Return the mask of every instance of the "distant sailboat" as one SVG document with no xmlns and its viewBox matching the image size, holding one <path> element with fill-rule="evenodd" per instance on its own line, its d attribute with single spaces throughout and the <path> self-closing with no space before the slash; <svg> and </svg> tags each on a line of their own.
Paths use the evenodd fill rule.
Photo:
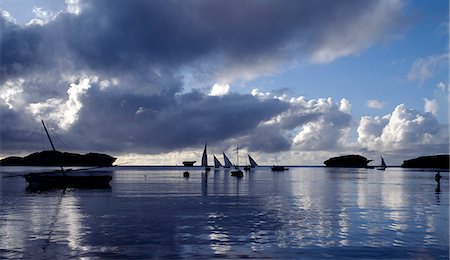
<svg viewBox="0 0 450 260">
<path fill-rule="evenodd" d="M 233 165 L 229 159 L 224 152 L 223 154 L 225 166 L 224 164 L 224 168 L 229 168 L 233 166 Z"/>
<path fill-rule="evenodd" d="M 222 165 L 218 159 L 217 159 L 215 155 L 214 156 L 214 166 L 215 168 L 219 168 L 223 166 Z"/>
<path fill-rule="evenodd" d="M 250 163 L 250 167 L 253 168 L 258 166 L 258 165 L 254 159 L 249 155 L 248 154 L 248 158 Z"/>
<path fill-rule="evenodd" d="M 279 166 L 278 164 L 278 160 L 276 158 L 277 165 L 273 165 L 271 168 L 271 170 L 277 172 L 281 171 L 285 171 L 289 169 L 289 168 L 283 166 Z"/>
<path fill-rule="evenodd" d="M 235 170 L 231 171 L 231 176 L 240 177 L 238 178 L 243 177 L 243 172 L 239 167 L 239 157 L 238 150 L 239 152 L 239 147 L 236 148 L 237 164 L 235 166 Z"/>
<path fill-rule="evenodd" d="M 244 168 L 245 171 L 250 171 L 251 168 L 254 168 L 258 166 L 258 165 L 254 159 L 248 154 L 248 158 L 250 165 L 246 165 Z"/>
<path fill-rule="evenodd" d="M 207 143 L 205 143 L 204 149 L 202 157 L 201 166 L 205 168 L 205 171 L 209 171 L 210 169 L 209 165 L 208 167 L 207 156 Z"/>
<path fill-rule="evenodd" d="M 381 167 L 377 168 L 377 170 L 385 170 L 387 166 L 385 162 L 383 157 L 381 155 Z"/>
</svg>

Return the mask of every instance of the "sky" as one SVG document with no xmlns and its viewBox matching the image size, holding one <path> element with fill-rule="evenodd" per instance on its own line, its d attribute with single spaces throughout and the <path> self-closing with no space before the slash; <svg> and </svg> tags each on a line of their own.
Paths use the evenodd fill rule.
<svg viewBox="0 0 450 260">
<path fill-rule="evenodd" d="M 240 161 L 244 162 L 248 152 L 259 164 L 320 165 L 329 157 L 359 153 L 378 164 L 382 155 L 388 165 L 400 165 L 404 160 L 426 155 L 449 154 L 449 1 L 359 0 L 276 1 L 272 0 L 157 1 L 61 0 L 3 0 L 0 4 L 0 157 L 20 155 L 51 148 L 45 139 L 40 120 L 46 121 L 58 150 L 73 152 L 102 152 L 117 157 L 118 165 L 179 165 L 186 160 L 200 160 L 203 147 L 207 141 L 210 164 L 214 153 L 219 157 L 225 151 L 234 162 L 236 146 L 240 149 Z"/>
</svg>

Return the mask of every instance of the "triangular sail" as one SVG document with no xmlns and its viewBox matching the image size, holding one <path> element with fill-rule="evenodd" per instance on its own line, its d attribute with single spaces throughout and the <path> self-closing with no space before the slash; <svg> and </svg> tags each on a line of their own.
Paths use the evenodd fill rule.
<svg viewBox="0 0 450 260">
<path fill-rule="evenodd" d="M 381 165 L 382 167 L 386 167 L 386 164 L 383 157 L 381 157 Z"/>
<path fill-rule="evenodd" d="M 215 168 L 219 168 L 223 166 L 222 165 L 218 159 L 217 159 L 215 155 L 214 156 L 214 164 Z"/>
<path fill-rule="evenodd" d="M 249 155 L 248 156 L 250 164 L 250 168 L 251 166 L 253 168 L 258 166 L 258 165 L 254 159 Z"/>
<path fill-rule="evenodd" d="M 205 142 L 205 145 L 202 157 L 201 166 L 204 167 L 208 167 L 207 158 L 207 145 Z"/>
<path fill-rule="evenodd" d="M 233 166 L 233 165 L 226 155 L 224 154 L 226 153 L 223 153 L 224 161 L 225 165 L 224 166 L 225 168 L 229 168 Z"/>
</svg>

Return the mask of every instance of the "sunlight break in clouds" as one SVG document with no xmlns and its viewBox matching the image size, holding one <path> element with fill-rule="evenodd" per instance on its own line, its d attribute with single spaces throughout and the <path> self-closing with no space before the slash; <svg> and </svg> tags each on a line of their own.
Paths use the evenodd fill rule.
<svg viewBox="0 0 450 260">
<path fill-rule="evenodd" d="M 32 114 L 36 116 L 40 119 L 43 119 L 47 117 L 52 120 L 57 122 L 59 127 L 67 131 L 73 123 L 75 123 L 78 118 L 78 112 L 83 106 L 80 99 L 83 94 L 91 87 L 89 78 L 85 78 L 80 80 L 79 84 L 72 83 L 67 91 L 68 96 L 68 100 L 59 99 L 53 98 L 49 99 L 44 102 L 33 103 L 29 104 L 28 109 Z"/>
<path fill-rule="evenodd" d="M 211 90 L 209 95 L 212 96 L 222 96 L 228 94 L 230 87 L 230 85 L 228 84 L 221 84 L 217 83 L 215 84 L 214 84 Z"/>
<path fill-rule="evenodd" d="M 0 97 L 5 102 L 9 109 L 13 109 L 18 105 L 22 103 L 18 97 L 23 91 L 23 86 L 24 80 L 20 78 L 16 80 L 10 80 L 6 81 L 0 89 L 1 90 Z"/>
</svg>

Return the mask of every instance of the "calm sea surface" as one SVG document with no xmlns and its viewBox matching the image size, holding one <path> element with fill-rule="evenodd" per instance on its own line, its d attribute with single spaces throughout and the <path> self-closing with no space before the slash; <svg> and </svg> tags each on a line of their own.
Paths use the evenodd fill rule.
<svg viewBox="0 0 450 260">
<path fill-rule="evenodd" d="M 182 177 L 185 168 L 127 167 L 116 167 L 111 172 L 113 178 L 110 189 L 100 190 L 74 189 L 34 192 L 27 189 L 25 180 L 21 177 L 0 178 L 0 259 L 32 258 L 36 259 L 99 258 L 131 259 L 150 258 L 259 258 L 291 259 L 296 258 L 366 258 L 449 259 L 449 183 L 448 172 L 444 172 L 439 189 L 434 179 L 435 172 L 406 170 L 398 168 L 389 168 L 385 171 L 370 169 L 336 169 L 315 167 L 291 168 L 287 172 L 272 173 L 269 168 L 262 167 L 245 174 L 241 180 L 230 176 L 229 170 L 212 171 L 206 174 L 200 169 L 191 168 L 189 178 Z M 38 170 L 37 168 L 1 167 L 1 177 L 12 176 Z"/>
</svg>

